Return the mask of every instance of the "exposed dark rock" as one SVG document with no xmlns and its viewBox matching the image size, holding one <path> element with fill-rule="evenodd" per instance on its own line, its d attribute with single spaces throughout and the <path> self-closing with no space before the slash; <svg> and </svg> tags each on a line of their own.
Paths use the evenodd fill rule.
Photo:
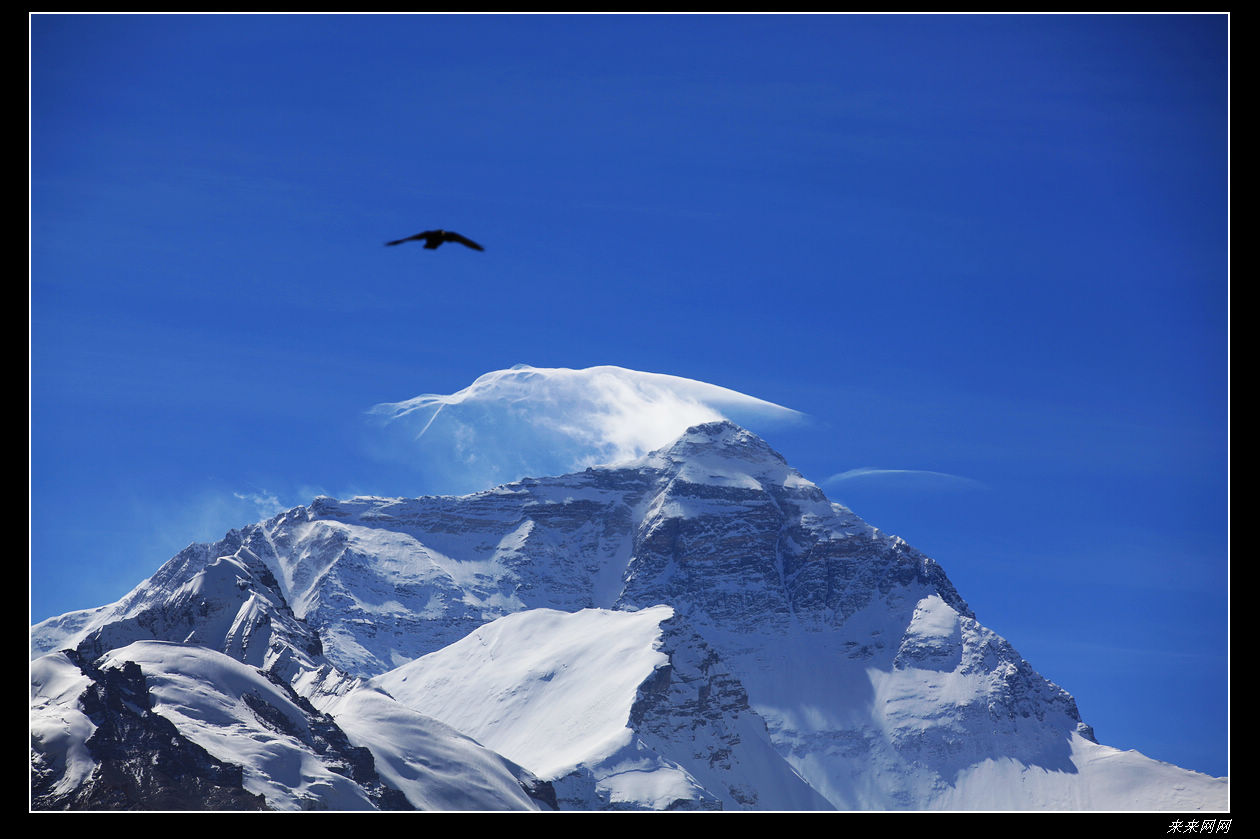
<svg viewBox="0 0 1260 839">
<path fill-rule="evenodd" d="M 308 727 L 305 732 L 296 728 L 287 716 L 258 696 L 248 694 L 243 697 L 260 720 L 306 743 L 329 769 L 352 780 L 364 789 L 378 810 L 415 810 L 402 792 L 388 785 L 378 774 L 372 752 L 364 747 L 354 746 L 332 717 L 315 709 L 308 700 L 298 694 L 288 683 L 270 674 L 266 674 L 305 715 Z"/>
<path fill-rule="evenodd" d="M 42 810 L 267 810 L 265 799 L 243 789 L 242 767 L 217 760 L 201 747 L 184 737 L 172 723 L 152 711 L 147 684 L 139 666 L 130 661 L 120 668 L 99 669 L 70 649 L 64 652 L 93 683 L 82 695 L 79 703 L 97 728 L 86 744 L 97 766 L 87 781 L 69 794 L 59 796 L 52 794 L 53 777 L 47 772 L 32 773 L 32 808 Z"/>
</svg>

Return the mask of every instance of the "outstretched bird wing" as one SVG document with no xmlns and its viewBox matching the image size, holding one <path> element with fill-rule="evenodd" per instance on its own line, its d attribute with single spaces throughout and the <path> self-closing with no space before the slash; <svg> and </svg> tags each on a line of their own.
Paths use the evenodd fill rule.
<svg viewBox="0 0 1260 839">
<path fill-rule="evenodd" d="M 457 242 L 478 251 L 484 251 L 483 247 L 475 242 L 459 234 L 452 231 L 446 231 L 443 236 L 444 241 Z"/>
<path fill-rule="evenodd" d="M 384 243 L 388 246 L 392 246 L 399 245 L 405 242 L 410 241 L 424 239 L 428 239 L 432 237 L 441 235 L 441 231 L 424 231 L 414 235 L 400 239 L 391 241 Z"/>
</svg>

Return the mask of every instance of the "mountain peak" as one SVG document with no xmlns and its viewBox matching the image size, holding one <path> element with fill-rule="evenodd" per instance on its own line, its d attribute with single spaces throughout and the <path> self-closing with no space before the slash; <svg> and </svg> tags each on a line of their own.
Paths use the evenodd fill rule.
<svg viewBox="0 0 1260 839">
<path fill-rule="evenodd" d="M 728 420 L 719 420 L 692 426 L 670 444 L 631 464 L 659 470 L 684 483 L 732 487 L 742 486 L 749 489 L 776 486 L 805 491 L 816 500 L 822 499 L 821 491 L 788 463 L 785 458 L 757 435 Z"/>
<path fill-rule="evenodd" d="M 717 420 L 696 425 L 690 427 L 668 447 L 669 451 L 686 451 L 698 446 L 713 447 L 742 452 L 754 451 L 767 454 L 779 461 L 786 462 L 782 456 L 755 434 L 728 420 Z"/>
<path fill-rule="evenodd" d="M 660 467 L 663 461 L 675 463 L 716 458 L 737 460 L 753 464 L 772 464 L 779 468 L 790 468 L 785 458 L 754 433 L 728 420 L 723 419 L 699 424 L 690 427 L 670 443 L 648 454 L 640 460 Z"/>
</svg>

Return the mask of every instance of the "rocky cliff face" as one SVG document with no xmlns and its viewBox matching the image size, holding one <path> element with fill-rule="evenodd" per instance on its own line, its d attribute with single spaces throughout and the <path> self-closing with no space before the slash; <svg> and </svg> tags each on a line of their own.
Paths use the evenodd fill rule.
<svg viewBox="0 0 1260 839">
<path fill-rule="evenodd" d="M 830 809 L 831 805 L 793 772 L 773 747 L 764 721 L 751 707 L 746 689 L 719 654 L 683 620 L 672 618 L 663 623 L 659 648 L 668 660 L 641 685 L 629 716 L 629 726 L 646 745 L 659 753 L 672 755 L 712 798 L 710 806 L 732 809 L 808 810 Z"/>
<path fill-rule="evenodd" d="M 1050 773 L 1070 791 L 1082 784 L 1080 755 L 1098 747 L 1068 693 L 1041 677 L 1006 641 L 983 627 L 936 563 L 895 537 L 883 534 L 825 496 L 755 435 L 722 421 L 692 428 L 671 446 L 633 463 L 554 478 L 529 479 L 465 497 L 320 499 L 237 532 L 212 545 L 189 547 L 118 605 L 47 621 L 31 631 L 34 654 L 70 647 L 90 659 L 136 639 L 159 639 L 202 645 L 257 667 L 290 685 L 317 707 L 328 708 L 362 683 L 454 644 L 490 621 L 531 610 L 640 610 L 666 603 L 675 615 L 668 638 L 689 637 L 636 703 L 634 730 L 664 743 L 682 728 L 720 727 L 746 710 L 784 760 L 834 807 L 1038 806 L 1026 773 Z M 757 807 L 759 796 L 715 748 L 693 756 L 719 774 L 696 770 L 712 788 L 691 800 Z"/>
</svg>

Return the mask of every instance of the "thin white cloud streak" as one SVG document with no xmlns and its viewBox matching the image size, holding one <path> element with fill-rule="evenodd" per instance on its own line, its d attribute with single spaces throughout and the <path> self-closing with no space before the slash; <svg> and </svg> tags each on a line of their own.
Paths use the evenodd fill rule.
<svg viewBox="0 0 1260 839">
<path fill-rule="evenodd" d="M 829 485 L 856 480 L 865 481 L 879 481 L 888 484 L 906 484 L 912 482 L 914 486 L 937 485 L 949 485 L 976 489 L 983 488 L 983 484 L 973 479 L 948 473 L 927 470 L 895 469 L 864 467 L 841 472 L 826 479 L 822 483 Z"/>
<path fill-rule="evenodd" d="M 487 373 L 454 395 L 426 394 L 404 401 L 377 405 L 369 411 L 393 437 L 378 451 L 380 457 L 408 460 L 445 486 L 440 491 L 465 492 L 524 477 L 578 471 L 589 466 L 623 463 L 667 444 L 695 424 L 725 419 L 747 426 L 796 421 L 804 416 L 797 411 L 719 386 L 667 374 L 649 373 L 608 365 L 583 369 L 516 367 Z"/>
<path fill-rule="evenodd" d="M 297 505 L 284 505 L 275 494 L 265 490 L 261 492 L 248 493 L 232 492 L 236 498 L 249 504 L 260 518 L 266 519 Z"/>
</svg>

